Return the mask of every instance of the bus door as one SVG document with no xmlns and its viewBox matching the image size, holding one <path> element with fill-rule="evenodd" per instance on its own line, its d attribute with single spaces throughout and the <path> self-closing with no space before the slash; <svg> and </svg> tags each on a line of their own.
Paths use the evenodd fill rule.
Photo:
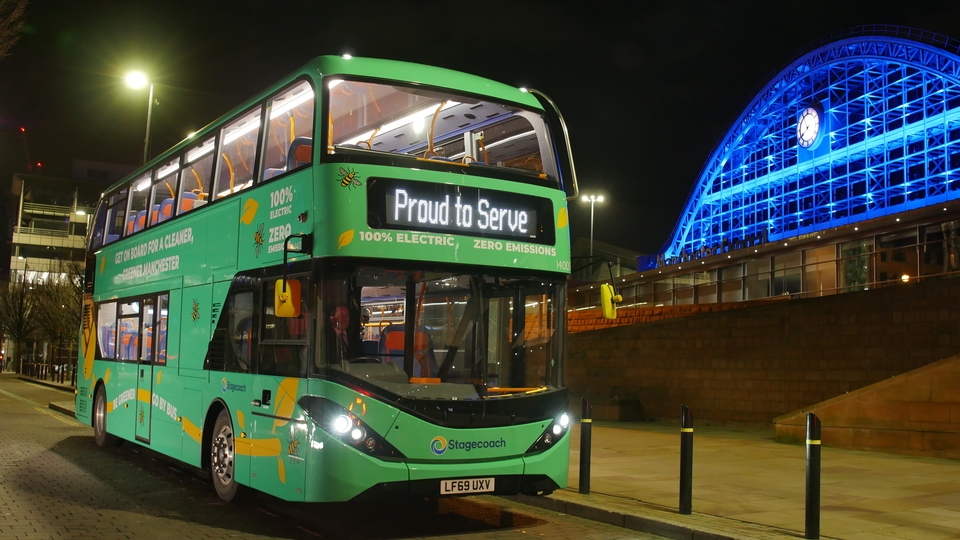
<svg viewBox="0 0 960 540">
<path fill-rule="evenodd" d="M 137 440 L 149 444 L 151 432 L 153 401 L 153 385 L 155 342 L 153 334 L 156 312 L 154 299 L 145 299 L 143 303 L 139 335 L 138 377 L 137 381 L 138 409 L 136 415 L 136 428 L 135 433 Z"/>
</svg>

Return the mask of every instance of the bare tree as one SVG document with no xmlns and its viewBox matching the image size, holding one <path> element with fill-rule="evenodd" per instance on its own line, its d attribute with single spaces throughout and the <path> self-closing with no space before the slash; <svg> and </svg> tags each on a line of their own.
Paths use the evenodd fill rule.
<svg viewBox="0 0 960 540">
<path fill-rule="evenodd" d="M 18 373 L 22 371 L 21 360 L 21 349 L 23 344 L 32 338 L 38 327 L 36 316 L 36 296 L 29 283 L 21 282 L 17 283 L 0 283 L 0 328 L 14 344 L 13 359 L 13 364 Z"/>
<path fill-rule="evenodd" d="M 0 58 L 4 58 L 20 38 L 20 31 L 24 21 L 26 10 L 29 0 L 0 0 Z"/>
<path fill-rule="evenodd" d="M 74 261 L 59 264 L 59 277 L 36 286 L 37 295 L 35 308 L 39 332 L 54 349 L 47 359 L 48 373 L 54 374 L 53 365 L 73 364 L 73 352 L 81 324 L 83 291 L 83 263 Z"/>
</svg>

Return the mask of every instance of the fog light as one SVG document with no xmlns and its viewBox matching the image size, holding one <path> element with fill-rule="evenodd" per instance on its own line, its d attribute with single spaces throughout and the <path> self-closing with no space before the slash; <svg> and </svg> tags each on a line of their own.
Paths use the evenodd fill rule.
<svg viewBox="0 0 960 540">
<path fill-rule="evenodd" d="M 355 427 L 350 433 L 350 436 L 353 441 L 360 441 L 365 437 L 365 433 L 363 429 L 359 427 Z"/>
<path fill-rule="evenodd" d="M 376 441 L 371 437 L 372 438 L 367 438 L 364 442 L 365 445 L 370 452 L 374 451 L 376 446 Z"/>
<path fill-rule="evenodd" d="M 554 435 L 559 435 L 562 433 L 563 429 L 559 424 L 554 424 L 552 430 Z"/>
</svg>

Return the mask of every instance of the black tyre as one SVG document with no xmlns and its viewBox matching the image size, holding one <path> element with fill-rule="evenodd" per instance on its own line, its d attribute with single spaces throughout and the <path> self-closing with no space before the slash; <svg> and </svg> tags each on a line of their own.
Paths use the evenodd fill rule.
<svg viewBox="0 0 960 540">
<path fill-rule="evenodd" d="M 123 440 L 107 432 L 107 416 L 105 391 L 103 387 L 99 387 L 96 392 L 94 401 L 93 420 L 94 435 L 96 444 L 101 447 L 113 446 L 113 447 L 121 445 Z"/>
<path fill-rule="evenodd" d="M 234 501 L 246 494 L 247 489 L 236 481 L 235 474 L 235 459 L 236 453 L 235 438 L 230 415 L 226 410 L 222 410 L 219 414 L 215 423 L 210 445 L 210 464 L 212 481 L 219 498 L 227 502 Z"/>
</svg>

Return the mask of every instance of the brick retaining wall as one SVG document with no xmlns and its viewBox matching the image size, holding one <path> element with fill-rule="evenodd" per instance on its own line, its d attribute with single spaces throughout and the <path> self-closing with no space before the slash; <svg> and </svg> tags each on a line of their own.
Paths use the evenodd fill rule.
<svg viewBox="0 0 960 540">
<path fill-rule="evenodd" d="M 571 410 L 579 411 L 581 396 L 590 399 L 595 420 L 677 419 L 682 402 L 690 406 L 698 422 L 770 424 L 773 418 L 930 363 L 960 352 L 960 279 L 941 279 L 819 298 L 768 302 L 732 309 L 727 306 L 675 306 L 668 308 L 647 308 L 648 313 L 622 313 L 643 322 L 611 328 L 576 332 L 588 325 L 591 312 L 599 326 L 605 324 L 597 311 L 570 313 L 566 381 L 571 393 Z M 692 310 L 690 315 L 682 316 L 685 309 Z"/>
</svg>

